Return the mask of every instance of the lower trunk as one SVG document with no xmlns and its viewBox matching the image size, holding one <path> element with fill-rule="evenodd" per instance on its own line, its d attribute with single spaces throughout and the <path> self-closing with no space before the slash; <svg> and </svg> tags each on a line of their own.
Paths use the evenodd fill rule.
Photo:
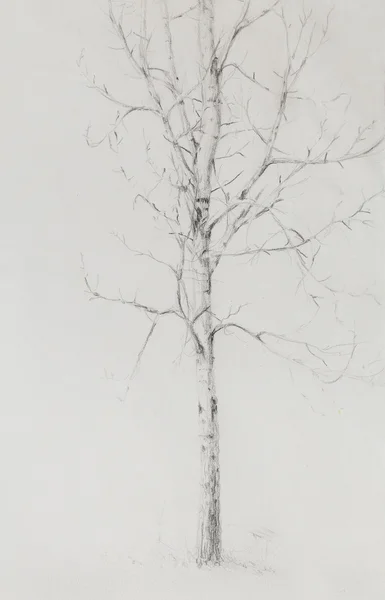
<svg viewBox="0 0 385 600">
<path fill-rule="evenodd" d="M 193 262 L 195 295 L 194 307 L 197 315 L 194 319 L 194 327 L 199 341 L 196 345 L 197 359 L 199 427 L 201 462 L 201 496 L 198 527 L 197 558 L 198 565 L 220 563 L 222 554 L 220 508 L 220 482 L 218 405 L 215 388 L 214 373 L 213 319 L 212 304 L 212 268 L 210 260 L 210 231 L 205 228 L 208 216 L 209 203 L 207 199 L 202 198 L 197 205 L 201 212 L 196 224 L 195 235 L 194 261 Z"/>
<path fill-rule="evenodd" d="M 198 527 L 198 537 L 197 560 L 198 565 L 209 564 L 220 564 L 222 556 L 221 524 L 220 511 L 220 480 L 219 447 L 218 406 L 215 390 L 213 374 L 213 354 L 209 350 L 209 356 L 204 357 L 198 356 L 198 378 L 200 391 L 199 406 L 199 422 L 201 446 L 201 496 Z"/>
</svg>

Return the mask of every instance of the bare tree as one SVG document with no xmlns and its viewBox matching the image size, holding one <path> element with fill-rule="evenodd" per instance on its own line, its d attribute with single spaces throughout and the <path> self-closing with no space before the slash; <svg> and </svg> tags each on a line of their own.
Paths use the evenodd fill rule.
<svg viewBox="0 0 385 600">
<path fill-rule="evenodd" d="M 272 257 L 281 253 L 290 253 L 299 271 L 301 285 L 317 310 L 321 307 L 313 286 L 322 287 L 334 296 L 339 292 L 317 273 L 318 258 L 331 231 L 340 227 L 350 230 L 354 222 L 368 223 L 371 201 L 382 194 L 382 190 L 375 191 L 358 202 L 342 201 L 321 228 L 309 234 L 294 222 L 289 210 L 285 210 L 290 189 L 303 183 L 302 174 L 313 169 L 343 169 L 346 164 L 366 157 L 378 149 L 383 139 L 381 135 L 367 142 L 375 123 L 359 127 L 353 136 L 342 131 L 348 119 L 346 107 L 337 126 L 329 115 L 330 105 L 340 102 L 343 95 L 319 106 L 324 115 L 312 143 L 296 154 L 296 134 L 286 135 L 286 128 L 296 122 L 294 106 L 312 100 L 300 94 L 301 76 L 317 52 L 327 40 L 329 18 L 319 27 L 311 12 L 303 12 L 295 22 L 289 22 L 282 1 L 267 0 L 262 10 L 260 1 L 246 0 L 239 3 L 240 11 L 232 26 L 220 32 L 215 8 L 220 12 L 219 0 L 202 0 L 171 15 L 167 0 L 161 0 L 157 25 L 149 31 L 147 1 L 143 0 L 140 9 L 141 30 L 131 29 L 127 6 L 109 1 L 109 19 L 133 74 L 146 88 L 147 102 L 135 105 L 128 99 L 119 98 L 89 74 L 81 59 L 80 64 L 89 85 L 117 107 L 115 122 L 102 140 L 92 141 L 88 130 L 87 141 L 92 147 L 106 141 L 117 151 L 133 114 L 158 121 L 161 141 L 168 147 L 168 166 L 161 173 L 148 154 L 147 159 L 157 182 L 151 190 L 135 197 L 163 224 L 165 235 L 171 235 L 177 251 L 175 263 L 170 263 L 150 252 L 137 253 L 169 268 L 175 280 L 175 302 L 165 310 L 133 299 L 100 293 L 85 272 L 85 282 L 90 298 L 126 304 L 146 314 L 152 322 L 138 357 L 139 362 L 160 320 L 167 316 L 177 317 L 186 327 L 186 343 L 191 344 L 196 358 L 199 393 L 197 400 L 201 459 L 201 496 L 197 550 L 197 564 L 219 564 L 223 557 L 221 528 L 218 403 L 215 384 L 215 346 L 224 332 L 236 331 L 254 340 L 266 350 L 307 369 L 324 381 L 334 382 L 345 376 L 353 376 L 350 367 L 357 345 L 354 333 L 341 344 L 325 347 L 309 341 L 300 333 L 297 338 L 272 331 L 254 330 L 238 318 L 242 305 L 224 316 L 218 315 L 213 304 L 216 269 L 228 258 L 245 257 L 252 260 L 261 255 Z M 280 72 L 272 72 L 273 84 L 261 83 L 254 72 L 248 72 L 237 57 L 237 43 L 246 33 L 253 30 L 255 37 L 268 19 L 275 19 L 281 30 L 283 65 Z M 183 22 L 195 30 L 196 49 L 190 49 L 196 59 L 184 71 L 175 48 L 175 33 Z M 250 93 L 249 101 L 238 101 L 234 93 L 234 80 Z M 259 119 L 266 106 L 266 127 L 255 125 L 255 112 Z M 130 250 L 123 234 L 114 235 Z M 261 232 L 250 228 L 263 222 Z M 157 47 L 154 55 L 152 44 L 164 44 Z"/>
</svg>

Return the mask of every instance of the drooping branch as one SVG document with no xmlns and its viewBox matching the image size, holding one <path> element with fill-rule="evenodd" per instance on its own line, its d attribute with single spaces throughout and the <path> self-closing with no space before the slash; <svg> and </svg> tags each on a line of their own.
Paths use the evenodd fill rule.
<svg viewBox="0 0 385 600">
<path fill-rule="evenodd" d="M 133 105 L 118 98 L 108 90 L 106 84 L 97 84 L 95 75 L 90 76 L 87 68 L 84 64 L 84 51 L 83 51 L 77 63 L 82 75 L 86 81 L 88 88 L 96 90 L 97 92 L 111 103 L 118 107 L 114 123 L 111 129 L 101 138 L 97 141 L 92 141 L 89 135 L 89 127 L 88 127 L 85 135 L 87 143 L 90 147 L 96 147 L 102 144 L 107 139 L 114 135 L 118 137 L 117 132 L 120 126 L 123 125 L 126 118 L 134 113 L 140 112 L 151 113 L 157 116 L 161 116 L 158 110 L 152 107 L 144 105 Z"/>
<path fill-rule="evenodd" d="M 235 322 L 223 323 L 215 327 L 212 332 L 213 338 L 220 330 L 225 332 L 229 329 L 235 329 L 240 331 L 251 337 L 262 344 L 269 352 L 309 370 L 319 379 L 324 383 L 334 383 L 345 377 L 349 376 L 348 370 L 351 364 L 358 345 L 356 339 L 356 335 L 353 331 L 352 342 L 323 347 L 304 341 L 290 338 L 284 335 L 265 331 L 255 332 L 248 328 Z M 314 360 L 316 366 L 312 366 L 308 361 L 303 359 L 294 357 L 286 353 L 281 351 L 269 343 L 269 339 L 279 343 L 283 343 L 293 347 L 298 347 L 304 350 L 308 357 Z M 341 358 L 344 364 L 338 369 L 331 362 Z M 358 378 L 353 373 L 353 378 Z"/>
<path fill-rule="evenodd" d="M 97 147 L 101 145 L 107 138 L 110 142 L 111 147 L 111 136 L 115 136 L 116 143 L 119 143 L 119 139 L 117 131 L 119 127 L 123 124 L 126 118 L 133 113 L 138 112 L 148 112 L 153 114 L 158 115 L 157 111 L 151 108 L 143 106 L 132 106 L 127 109 L 122 115 L 120 111 L 117 112 L 114 125 L 111 128 L 106 134 L 96 141 L 91 140 L 89 133 L 90 127 L 87 128 L 85 136 L 87 143 L 90 147 Z"/>
<path fill-rule="evenodd" d="M 102 300 L 110 302 L 119 303 L 130 306 L 139 310 L 140 310 L 149 315 L 155 315 L 159 316 L 172 315 L 181 316 L 178 310 L 174 308 L 163 309 L 159 309 L 137 301 L 136 298 L 129 300 L 126 299 L 120 294 L 116 297 L 107 296 L 99 293 L 90 283 L 88 274 L 84 273 L 84 280 L 87 290 L 87 292 L 90 296 L 90 300 Z"/>
<path fill-rule="evenodd" d="M 139 199 L 145 204 L 151 208 L 151 210 L 155 213 L 155 217 L 163 219 L 172 229 L 174 231 L 173 227 L 179 226 L 177 219 L 175 219 L 165 211 L 160 209 L 156 204 L 149 199 L 149 194 L 145 195 L 140 193 L 135 196 L 134 202 L 134 206 Z"/>
</svg>

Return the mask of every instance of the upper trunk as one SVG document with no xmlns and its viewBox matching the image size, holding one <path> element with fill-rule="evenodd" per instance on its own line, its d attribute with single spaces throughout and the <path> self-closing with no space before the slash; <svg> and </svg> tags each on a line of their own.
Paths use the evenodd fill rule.
<svg viewBox="0 0 385 600">
<path fill-rule="evenodd" d="M 200 0 L 199 38 L 201 58 L 201 75 L 202 79 L 201 92 L 202 98 L 199 147 L 196 154 L 195 169 L 197 185 L 195 203 L 194 228 L 195 234 L 200 227 L 205 227 L 208 218 L 211 190 L 211 181 L 216 150 L 218 145 L 221 121 L 220 92 L 220 75 L 217 58 L 215 54 L 214 27 L 214 12 L 212 0 Z"/>
</svg>

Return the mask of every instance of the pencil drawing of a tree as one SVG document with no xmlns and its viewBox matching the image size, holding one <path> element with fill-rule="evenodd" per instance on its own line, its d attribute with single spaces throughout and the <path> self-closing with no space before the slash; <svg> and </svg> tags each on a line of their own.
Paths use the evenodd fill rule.
<svg viewBox="0 0 385 600">
<path fill-rule="evenodd" d="M 316 313 L 321 307 L 319 289 L 335 295 L 337 291 L 316 268 L 327 237 L 336 230 L 352 230 L 356 223 L 369 224 L 370 202 L 382 194 L 380 189 L 355 198 L 343 198 L 316 230 L 297 218 L 292 208 L 303 184 L 307 191 L 315 173 L 322 169 L 324 178 L 338 170 L 342 178 L 349 178 L 349 165 L 374 153 L 384 139 L 375 132 L 374 122 L 349 127 L 349 104 L 345 93 L 317 106 L 318 128 L 294 127 L 304 109 L 317 103 L 301 90 L 301 79 L 328 38 L 330 13 L 320 25 L 310 10 L 302 9 L 292 19 L 283 0 L 236 0 L 223 3 L 219 0 L 198 0 L 195 5 L 145 0 L 137 7 L 108 0 L 109 21 L 131 73 L 131 88 L 139 84 L 145 90 L 143 103 L 131 104 L 129 86 L 123 98 L 113 93 L 80 63 L 88 84 L 118 109 L 113 125 L 102 140 L 93 141 L 88 130 L 86 138 L 91 147 L 106 141 L 117 153 L 132 120 L 142 119 L 148 137 L 159 136 L 163 161 L 157 166 L 149 155 L 143 155 L 144 168 L 149 165 L 156 182 L 150 191 L 135 195 L 134 204 L 142 206 L 175 244 L 175 262 L 169 262 L 147 250 L 133 250 L 169 269 L 175 279 L 175 302 L 165 309 L 117 294 L 100 293 L 85 271 L 85 283 L 91 299 L 121 303 L 146 314 L 152 321 L 138 358 L 139 362 L 161 318 L 174 316 L 185 326 L 186 340 L 195 354 L 198 386 L 197 404 L 201 461 L 201 489 L 197 549 L 197 564 L 220 564 L 223 558 L 220 503 L 219 414 L 220 400 L 216 395 L 215 348 L 224 333 L 236 332 L 254 341 L 263 349 L 308 370 L 323 381 L 331 383 L 352 374 L 350 368 L 358 344 L 353 331 L 338 345 L 325 346 L 305 337 L 305 324 L 297 337 L 263 329 L 256 330 L 241 319 L 242 305 L 223 315 L 218 314 L 215 305 L 217 269 L 228 261 L 238 259 L 254 261 L 261 256 L 270 261 L 283 254 L 289 255 L 299 271 L 298 287 L 306 294 Z M 254 42 L 273 21 L 277 30 L 278 64 L 271 74 L 271 82 L 260 81 L 259 66 L 269 59 L 265 53 L 255 55 Z M 196 46 L 189 45 L 190 63 L 180 59 L 180 27 L 190 28 Z M 234 16 L 231 24 L 221 28 L 221 19 L 227 10 Z M 253 54 L 254 70 L 248 71 L 245 61 Z M 124 234 L 116 234 L 117 239 L 130 250 Z M 311 207 L 314 199 L 307 193 L 305 202 Z M 120 169 L 124 175 L 129 171 L 129 164 Z"/>
</svg>

